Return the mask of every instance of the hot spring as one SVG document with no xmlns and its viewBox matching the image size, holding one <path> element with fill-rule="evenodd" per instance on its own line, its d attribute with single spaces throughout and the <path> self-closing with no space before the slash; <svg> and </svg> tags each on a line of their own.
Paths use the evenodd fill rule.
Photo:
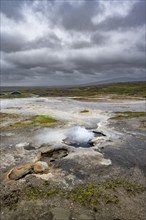
<svg viewBox="0 0 146 220">
<path fill-rule="evenodd" d="M 98 136 L 104 136 L 104 134 L 91 130 L 93 129 L 88 129 L 82 126 L 74 126 L 67 129 L 59 129 L 55 128 L 55 129 L 48 128 L 44 129 L 41 133 L 40 132 L 36 138 L 38 143 L 41 144 L 46 143 L 54 146 L 55 145 L 60 145 L 64 143 L 65 144 L 75 147 L 82 147 L 86 148 L 91 147 L 90 140 Z"/>
</svg>

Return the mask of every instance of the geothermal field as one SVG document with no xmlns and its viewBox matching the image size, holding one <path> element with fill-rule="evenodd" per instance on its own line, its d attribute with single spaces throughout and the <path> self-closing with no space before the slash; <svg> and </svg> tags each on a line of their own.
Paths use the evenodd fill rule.
<svg viewBox="0 0 146 220">
<path fill-rule="evenodd" d="M 1 186 L 1 219 L 23 219 L 74 220 L 110 219 L 129 220 L 137 219 L 143 220 L 145 216 L 145 176 L 146 172 L 145 137 L 146 126 L 145 113 L 145 102 L 142 98 L 124 99 L 112 99 L 111 96 L 105 96 L 92 99 L 73 97 L 39 97 L 35 96 L 30 98 L 1 98 L 1 105 Z"/>
</svg>

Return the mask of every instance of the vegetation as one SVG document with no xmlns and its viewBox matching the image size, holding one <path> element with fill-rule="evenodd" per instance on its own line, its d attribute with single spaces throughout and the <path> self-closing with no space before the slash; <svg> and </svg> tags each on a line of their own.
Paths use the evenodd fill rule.
<svg viewBox="0 0 146 220">
<path fill-rule="evenodd" d="M 37 126 L 48 127 L 54 125 L 59 122 L 59 121 L 46 115 L 37 115 L 39 116 L 34 116 L 27 119 L 28 120 L 23 120 L 6 126 L 1 126 L 1 128 L 11 128 L 9 127 L 14 128 L 28 126 Z M 2 113 L 1 115 L 0 113 L 0 118 L 6 117 L 8 118 L 17 119 L 15 115 L 13 117 L 13 114 Z"/>
<path fill-rule="evenodd" d="M 81 110 L 80 113 L 88 113 L 90 111 L 87 109 L 83 109 L 85 110 Z"/>
<path fill-rule="evenodd" d="M 88 96 L 105 95 L 111 94 L 115 95 L 124 96 L 142 97 L 146 97 L 146 89 L 145 82 L 133 82 L 129 83 L 116 83 L 103 85 L 89 86 L 80 87 L 64 88 L 47 88 L 43 87 L 37 88 L 14 88 L 21 92 L 21 95 L 18 95 L 19 98 L 24 97 L 31 97 L 35 95 L 42 96 L 50 97 L 63 96 L 73 97 L 75 96 L 79 97 L 80 96 L 84 97 Z M 13 88 L 2 88 L 1 98 L 14 98 L 18 97 L 16 95 L 12 95 L 11 92 L 15 89 Z"/>
<path fill-rule="evenodd" d="M 132 183 L 124 179 L 120 178 L 115 178 L 117 179 L 109 180 L 107 181 L 99 184 L 93 183 L 82 184 L 77 186 L 70 190 L 69 189 L 57 188 L 53 188 L 49 186 L 48 181 L 45 185 L 45 182 L 43 188 L 39 186 L 33 186 L 33 184 L 30 184 L 21 189 L 15 190 L 9 194 L 6 195 L 4 194 L 2 206 L 10 207 L 11 209 L 16 207 L 17 203 L 19 203 L 21 199 L 22 200 L 27 201 L 34 200 L 32 201 L 38 200 L 42 200 L 43 198 L 43 201 L 55 198 L 57 198 L 60 200 L 68 200 L 68 201 L 76 203 L 80 205 L 87 206 L 91 208 L 95 211 L 97 211 L 97 206 L 100 205 L 106 205 L 110 204 L 115 205 L 120 208 L 121 195 L 122 197 L 122 202 L 124 197 L 128 197 L 133 198 L 137 194 L 142 193 L 146 191 L 146 187 L 139 185 L 136 183 Z"/>
<path fill-rule="evenodd" d="M 53 125 L 57 123 L 58 121 L 56 119 L 48 117 L 47 115 L 40 115 L 36 116 L 33 116 L 33 117 L 28 120 L 30 121 L 19 122 L 11 125 L 11 127 L 16 127 L 31 126 L 29 125 L 34 126 L 39 126 L 48 127 Z"/>
<path fill-rule="evenodd" d="M 23 90 L 21 94 L 11 94 L 11 92 L 7 91 L 5 92 L 4 92 L 0 94 L 0 98 L 27 98 L 32 97 L 35 95 L 33 93 L 29 92 L 29 93 L 24 91 Z"/>
<path fill-rule="evenodd" d="M 14 128 L 28 126 L 33 124 L 30 122 L 16 122 L 18 123 L 10 124 L 8 127 Z"/>
<path fill-rule="evenodd" d="M 35 116 L 32 118 L 32 122 L 36 125 L 38 124 L 39 125 L 45 126 L 49 126 L 53 124 L 56 124 L 58 121 L 56 119 L 48 117 L 47 115 L 37 115 L 39 116 Z"/>
<path fill-rule="evenodd" d="M 114 113 L 116 114 L 116 116 L 112 117 L 112 119 L 125 119 L 129 118 L 142 117 L 146 117 L 146 112 L 132 112 L 128 111 L 126 112 L 118 112 Z"/>
<path fill-rule="evenodd" d="M 124 192 L 130 196 L 134 196 L 136 193 L 140 193 L 146 190 L 145 187 L 138 185 L 135 183 L 130 183 L 128 180 L 118 178 L 116 179 L 99 184 L 93 183 L 83 184 L 76 187 L 71 190 L 66 190 L 58 188 L 56 189 L 50 189 L 45 191 L 39 190 L 31 186 L 30 187 L 25 189 L 24 194 L 25 198 L 29 200 L 35 200 L 45 198 L 47 198 L 51 196 L 59 196 L 63 199 L 64 198 L 71 200 L 72 200 L 86 206 L 90 206 L 93 207 L 101 203 L 107 204 L 111 203 L 117 205 L 119 204 L 120 198 L 120 190 L 124 191 Z"/>
<path fill-rule="evenodd" d="M 92 205 L 99 204 L 101 201 L 105 203 L 105 204 L 109 203 L 118 204 L 119 202 L 118 191 L 121 187 L 122 188 L 124 189 L 126 193 L 133 195 L 142 191 L 145 190 L 144 188 L 138 185 L 134 184 L 122 179 L 117 178 L 117 179 L 109 181 L 104 183 L 98 184 L 88 184 L 77 187 L 70 192 L 70 196 L 73 200 L 81 203 L 84 205 Z"/>
<path fill-rule="evenodd" d="M 46 198 L 48 197 L 57 195 L 59 191 L 58 189 L 51 189 L 48 191 L 43 191 L 33 187 L 34 186 L 30 186 L 26 188 L 24 192 L 24 197 L 29 200 L 34 200 L 41 199 L 46 197 Z"/>
</svg>

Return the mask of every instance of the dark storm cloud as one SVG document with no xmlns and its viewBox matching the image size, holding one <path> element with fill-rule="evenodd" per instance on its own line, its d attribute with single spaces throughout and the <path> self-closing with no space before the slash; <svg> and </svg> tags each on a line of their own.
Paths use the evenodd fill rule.
<svg viewBox="0 0 146 220">
<path fill-rule="evenodd" d="M 1 0 L 0 4 L 1 8 L 1 11 L 7 15 L 7 16 L 12 17 L 16 19 L 18 19 L 19 13 L 19 9 L 23 1 L 24 0 L 19 0 L 21 1 L 17 0 L 16 1 L 14 0 Z"/>
<path fill-rule="evenodd" d="M 85 0 L 75 1 L 71 0 L 65 1 L 51 1 L 47 0 L 35 1 L 12 1 L 6 1 L 1 1 L 1 60 L 2 84 L 7 85 L 68 85 L 99 81 L 111 79 L 117 81 L 117 78 L 126 80 L 133 79 L 139 80 L 144 77 L 145 65 L 145 1 L 108 1 L 89 1 Z"/>
<path fill-rule="evenodd" d="M 1 36 L 1 50 L 6 52 L 10 52 L 22 50 L 23 46 L 24 48 L 25 42 L 25 38 L 24 40 L 23 36 L 17 36 L 10 33 L 3 33 Z"/>
<path fill-rule="evenodd" d="M 91 18 L 96 12 L 96 10 L 98 6 L 98 2 L 96 1 L 86 1 L 78 7 L 74 7 L 70 4 L 65 1 L 60 8 L 60 14 L 63 15 L 61 21 L 62 24 L 66 29 L 71 30 L 85 31 L 89 31 L 95 28 L 91 20 Z"/>
</svg>

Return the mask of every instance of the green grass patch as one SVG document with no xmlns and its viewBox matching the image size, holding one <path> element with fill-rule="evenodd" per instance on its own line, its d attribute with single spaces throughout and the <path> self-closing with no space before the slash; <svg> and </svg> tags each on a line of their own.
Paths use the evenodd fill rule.
<svg viewBox="0 0 146 220">
<path fill-rule="evenodd" d="M 57 120 L 46 115 L 37 115 L 39 116 L 34 116 L 32 119 L 32 123 L 35 125 L 42 126 L 46 126 L 47 127 L 55 124 L 58 123 L 58 120 Z"/>
<path fill-rule="evenodd" d="M 49 127 L 54 125 L 58 123 L 59 121 L 46 115 L 37 115 L 39 116 L 34 116 L 30 118 L 27 119 L 27 120 L 14 123 L 7 126 L 1 126 L 1 129 L 6 128 L 14 128 L 23 127 L 30 126 L 34 126 Z"/>
<path fill-rule="evenodd" d="M 125 119 L 129 118 L 142 117 L 146 117 L 146 112 L 132 112 L 129 111 L 125 112 L 117 112 L 115 113 L 116 115 L 110 119 Z"/>
<path fill-rule="evenodd" d="M 39 116 L 35 116 L 32 118 L 33 122 L 46 123 L 53 123 L 57 122 L 57 120 L 53 118 L 51 118 L 46 115 L 37 115 Z"/>
<path fill-rule="evenodd" d="M 85 110 L 81 110 L 80 113 L 88 113 L 90 111 L 87 109 L 83 109 Z"/>
<path fill-rule="evenodd" d="M 32 125 L 32 122 L 16 122 L 18 123 L 10 124 L 11 129 L 12 128 L 23 127 L 27 126 Z"/>
<path fill-rule="evenodd" d="M 132 183 L 124 179 L 117 178 L 109 181 L 98 184 L 94 183 L 82 184 L 77 186 L 70 190 L 57 188 L 55 189 L 48 189 L 45 191 L 40 190 L 31 186 L 27 187 L 24 192 L 24 196 L 28 199 L 31 200 L 35 200 L 45 198 L 52 196 L 57 196 L 55 195 L 62 197 L 62 199 L 67 199 L 72 200 L 86 206 L 93 206 L 101 203 L 103 204 L 104 203 L 105 205 L 111 203 L 117 205 L 119 205 L 118 204 L 120 200 L 120 193 L 119 193 L 122 189 L 122 195 L 124 191 L 124 196 L 134 196 L 138 193 L 140 193 L 146 191 L 146 188 L 135 183 Z"/>
</svg>

